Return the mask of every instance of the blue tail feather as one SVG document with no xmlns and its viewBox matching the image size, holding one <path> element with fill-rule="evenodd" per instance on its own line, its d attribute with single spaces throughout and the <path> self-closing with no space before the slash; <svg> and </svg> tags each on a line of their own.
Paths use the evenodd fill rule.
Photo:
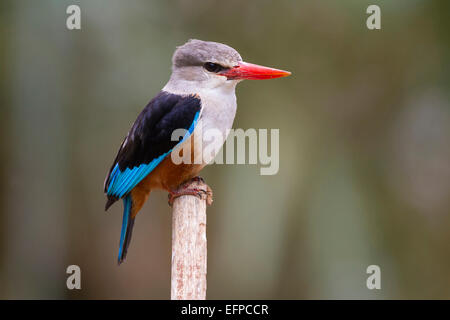
<svg viewBox="0 0 450 320">
<path fill-rule="evenodd" d="M 120 240 L 118 260 L 118 264 L 122 263 L 126 257 L 128 247 L 131 240 L 132 231 L 134 223 L 134 218 L 131 217 L 132 201 L 131 195 L 130 194 L 123 198 L 124 209 L 122 226 Z"/>
</svg>

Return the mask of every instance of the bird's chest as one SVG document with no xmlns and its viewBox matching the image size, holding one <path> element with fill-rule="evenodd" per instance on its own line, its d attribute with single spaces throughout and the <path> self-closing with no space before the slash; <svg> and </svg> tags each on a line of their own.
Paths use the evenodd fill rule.
<svg viewBox="0 0 450 320">
<path fill-rule="evenodd" d="M 197 142 L 201 139 L 201 143 L 195 148 L 197 152 L 201 150 L 205 164 L 211 162 L 220 150 L 226 139 L 233 124 L 236 113 L 236 98 L 234 93 L 226 96 L 216 95 L 212 97 L 207 95 L 202 96 L 202 110 L 200 120 L 194 132 L 194 136 Z"/>
<path fill-rule="evenodd" d="M 236 100 L 232 101 L 210 101 L 206 102 L 203 108 L 200 120 L 201 120 L 201 127 L 204 133 L 203 138 L 207 140 L 209 135 L 213 135 L 220 132 L 224 137 L 232 127 L 236 112 Z"/>
</svg>

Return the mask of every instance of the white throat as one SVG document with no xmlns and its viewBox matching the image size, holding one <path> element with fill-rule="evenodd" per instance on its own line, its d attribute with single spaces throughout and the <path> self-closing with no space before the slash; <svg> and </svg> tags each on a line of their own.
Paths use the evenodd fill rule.
<svg viewBox="0 0 450 320">
<path fill-rule="evenodd" d="M 210 130 L 219 130 L 223 137 L 223 141 L 214 140 L 215 150 L 219 150 L 225 141 L 232 126 L 235 116 L 237 107 L 235 91 L 235 87 L 239 81 L 233 80 L 222 81 L 220 84 L 214 81 L 185 81 L 172 77 L 162 90 L 174 94 L 179 94 L 183 95 L 190 94 L 195 94 L 199 96 L 202 104 L 200 116 L 202 131 L 203 149 L 205 149 L 211 142 L 205 134 Z M 196 128 L 193 134 L 197 134 L 198 130 Z M 214 159 L 210 159 L 206 162 L 209 162 Z"/>
</svg>

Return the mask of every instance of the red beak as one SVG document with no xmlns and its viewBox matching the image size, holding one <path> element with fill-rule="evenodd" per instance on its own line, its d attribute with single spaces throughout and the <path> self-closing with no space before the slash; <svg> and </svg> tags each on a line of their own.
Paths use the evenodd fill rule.
<svg viewBox="0 0 450 320">
<path fill-rule="evenodd" d="M 239 62 L 237 66 L 234 67 L 221 72 L 219 74 L 227 77 L 228 80 L 239 80 L 246 79 L 257 80 L 270 79 L 288 76 L 291 75 L 291 72 L 262 66 L 254 64 L 243 62 Z"/>
</svg>

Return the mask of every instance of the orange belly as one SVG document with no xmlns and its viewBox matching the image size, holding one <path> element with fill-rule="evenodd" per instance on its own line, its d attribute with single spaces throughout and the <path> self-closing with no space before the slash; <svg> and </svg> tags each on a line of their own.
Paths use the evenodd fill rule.
<svg viewBox="0 0 450 320">
<path fill-rule="evenodd" d="M 141 208 L 147 199 L 150 193 L 154 189 L 162 189 L 168 191 L 176 189 L 182 183 L 198 175 L 198 174 L 205 165 L 206 164 L 194 164 L 194 153 L 195 147 L 193 142 L 190 149 L 191 160 L 191 164 L 180 163 L 182 164 L 177 164 L 173 163 L 170 154 L 146 177 L 131 191 L 133 202 L 132 216 L 134 217 Z M 180 157 L 183 157 L 183 150 L 179 150 Z M 190 144 L 190 138 L 185 142 Z"/>
</svg>

